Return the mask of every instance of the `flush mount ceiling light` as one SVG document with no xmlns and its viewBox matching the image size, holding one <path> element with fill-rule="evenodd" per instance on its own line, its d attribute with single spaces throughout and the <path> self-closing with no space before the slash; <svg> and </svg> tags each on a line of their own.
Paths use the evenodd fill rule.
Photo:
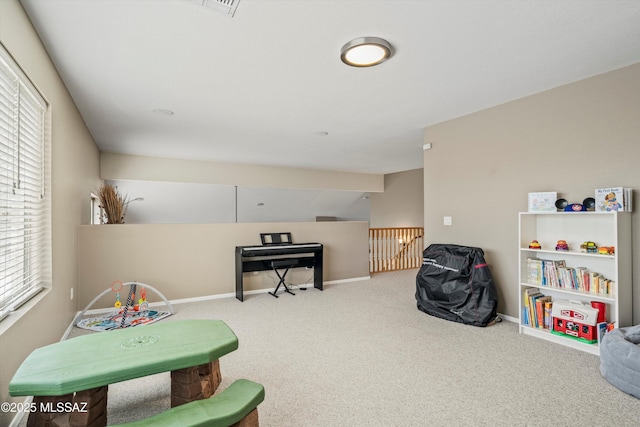
<svg viewBox="0 0 640 427">
<path fill-rule="evenodd" d="M 390 58 L 392 51 L 391 45 L 386 40 L 376 37 L 362 37 L 353 40 L 345 44 L 341 50 L 341 59 L 345 64 L 356 67 L 366 67 L 378 65 Z"/>
</svg>

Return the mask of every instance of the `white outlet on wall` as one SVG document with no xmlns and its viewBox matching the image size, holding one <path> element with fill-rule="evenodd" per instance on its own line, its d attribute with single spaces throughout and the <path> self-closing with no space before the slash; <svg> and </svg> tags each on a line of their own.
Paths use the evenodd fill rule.
<svg viewBox="0 0 640 427">
<path fill-rule="evenodd" d="M 445 226 L 451 226 L 452 224 L 452 217 L 450 216 L 445 216 L 443 221 Z"/>
<path fill-rule="evenodd" d="M 73 300 L 74 298 L 74 288 L 71 288 L 70 291 L 70 300 Z"/>
</svg>

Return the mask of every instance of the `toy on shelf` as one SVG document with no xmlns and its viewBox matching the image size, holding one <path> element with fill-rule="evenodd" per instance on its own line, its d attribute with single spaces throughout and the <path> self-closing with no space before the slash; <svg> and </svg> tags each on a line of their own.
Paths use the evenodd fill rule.
<svg viewBox="0 0 640 427">
<path fill-rule="evenodd" d="M 589 241 L 585 241 L 580 247 L 581 252 L 590 253 L 596 253 L 598 252 L 598 248 L 595 242 Z"/>
<path fill-rule="evenodd" d="M 555 300 L 552 307 L 553 329 L 550 333 L 563 336 L 572 337 L 586 343 L 593 343 L 597 342 L 597 330 L 596 328 L 599 310 L 588 304 L 577 301 Z"/>
<path fill-rule="evenodd" d="M 533 240 L 529 245 L 529 249 L 541 249 L 541 245 L 540 244 L 537 240 Z"/>
<path fill-rule="evenodd" d="M 556 251 L 569 251 L 569 247 L 566 241 L 564 240 L 558 240 L 557 244 L 555 248 Z"/>
<path fill-rule="evenodd" d="M 615 248 L 612 246 L 602 246 L 598 248 L 598 252 L 599 254 L 608 255 L 614 255 L 615 253 Z"/>
<path fill-rule="evenodd" d="M 595 199 L 591 197 L 588 197 L 583 200 L 582 204 L 578 203 L 570 203 L 565 199 L 558 199 L 555 204 L 556 208 L 561 211 L 570 212 L 576 212 L 591 211 L 595 210 Z"/>
</svg>

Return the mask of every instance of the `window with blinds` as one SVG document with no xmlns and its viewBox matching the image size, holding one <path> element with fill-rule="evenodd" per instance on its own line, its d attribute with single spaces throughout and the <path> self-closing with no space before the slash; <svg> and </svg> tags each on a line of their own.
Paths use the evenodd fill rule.
<svg viewBox="0 0 640 427">
<path fill-rule="evenodd" d="M 45 161 L 47 152 L 47 104 L 26 76 L 0 44 L 0 320 L 43 289 L 50 281 L 50 235 L 49 230 L 50 218 L 48 204 Z"/>
</svg>

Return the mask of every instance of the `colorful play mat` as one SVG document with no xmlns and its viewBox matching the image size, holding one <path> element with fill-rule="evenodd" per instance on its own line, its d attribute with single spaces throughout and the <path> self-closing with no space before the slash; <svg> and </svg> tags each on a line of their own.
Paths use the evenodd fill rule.
<svg viewBox="0 0 640 427">
<path fill-rule="evenodd" d="M 153 287 L 147 284 L 138 282 L 124 282 L 117 280 L 112 283 L 111 286 L 94 298 L 75 319 L 80 319 L 75 324 L 77 327 L 95 331 L 104 331 L 148 324 L 158 321 L 174 313 L 173 307 L 162 293 Z M 83 318 L 85 313 L 97 300 L 112 291 L 115 295 L 115 310 L 108 313 L 94 317 Z M 168 311 L 161 311 L 149 309 L 149 304 L 146 298 L 146 292 L 147 288 L 155 292 L 165 303 Z M 123 292 L 126 288 L 124 287 L 128 287 L 128 292 Z M 135 296 L 139 290 L 138 297 Z M 123 295 L 121 299 L 121 291 Z"/>
<path fill-rule="evenodd" d="M 171 312 L 152 310 L 136 311 L 127 312 L 123 327 L 121 326 L 124 313 L 120 310 L 95 317 L 91 317 L 79 320 L 76 324 L 77 327 L 94 331 L 105 331 L 142 325 L 152 323 L 170 316 Z"/>
</svg>

